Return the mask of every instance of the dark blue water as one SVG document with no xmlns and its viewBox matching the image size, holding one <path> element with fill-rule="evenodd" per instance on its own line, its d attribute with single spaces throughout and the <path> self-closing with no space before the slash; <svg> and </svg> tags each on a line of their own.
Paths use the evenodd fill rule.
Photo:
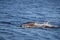
<svg viewBox="0 0 60 40">
<path fill-rule="evenodd" d="M 23 28 L 19 27 L 21 24 L 26 22 L 31 21 L 40 22 L 49 21 L 49 23 L 55 25 L 60 26 L 60 0 L 0 0 L 0 40 L 60 40 L 60 28 L 29 28 L 31 29 L 27 28 Z"/>
</svg>

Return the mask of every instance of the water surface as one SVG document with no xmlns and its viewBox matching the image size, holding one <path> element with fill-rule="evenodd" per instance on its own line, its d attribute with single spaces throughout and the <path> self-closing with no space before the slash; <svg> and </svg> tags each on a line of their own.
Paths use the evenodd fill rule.
<svg viewBox="0 0 60 40">
<path fill-rule="evenodd" d="M 31 29 L 27 28 L 23 28 L 19 27 L 21 24 L 26 22 L 31 21 L 40 22 L 49 21 L 49 23 L 55 25 L 60 26 L 60 0 L 0 0 L 0 40 L 60 40 L 60 28 L 29 28 Z"/>
</svg>

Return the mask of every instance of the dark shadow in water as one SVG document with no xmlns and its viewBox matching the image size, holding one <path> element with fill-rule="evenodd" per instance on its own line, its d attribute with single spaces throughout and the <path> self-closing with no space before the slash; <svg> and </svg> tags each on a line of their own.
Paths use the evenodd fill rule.
<svg viewBox="0 0 60 40">
<path fill-rule="evenodd" d="M 0 23 L 7 24 L 12 24 L 10 22 L 0 21 Z"/>
<path fill-rule="evenodd" d="M 17 25 L 10 22 L 2 21 L 1 21 L 0 22 L 2 24 L 6 24 L 13 25 Z"/>
</svg>

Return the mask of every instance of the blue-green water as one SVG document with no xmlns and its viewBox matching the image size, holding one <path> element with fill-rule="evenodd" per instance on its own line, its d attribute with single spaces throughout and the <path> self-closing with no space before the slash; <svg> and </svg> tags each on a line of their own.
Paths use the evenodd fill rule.
<svg viewBox="0 0 60 40">
<path fill-rule="evenodd" d="M 60 27 L 60 0 L 0 0 L 0 40 L 60 40 L 60 28 L 32 28 L 28 29 L 30 28 L 24 28 L 26 29 L 19 27 L 22 23 L 24 23 L 30 21 L 40 22 L 49 21 L 50 24 L 56 25 Z"/>
</svg>

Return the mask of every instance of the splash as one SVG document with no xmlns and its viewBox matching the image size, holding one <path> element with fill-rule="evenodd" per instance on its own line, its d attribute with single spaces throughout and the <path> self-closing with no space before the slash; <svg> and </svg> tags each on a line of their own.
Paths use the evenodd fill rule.
<svg viewBox="0 0 60 40">
<path fill-rule="evenodd" d="M 41 23 L 33 22 L 28 22 L 21 25 L 22 27 L 27 28 L 55 28 L 59 26 L 49 24 L 49 20 L 48 22 Z"/>
</svg>

